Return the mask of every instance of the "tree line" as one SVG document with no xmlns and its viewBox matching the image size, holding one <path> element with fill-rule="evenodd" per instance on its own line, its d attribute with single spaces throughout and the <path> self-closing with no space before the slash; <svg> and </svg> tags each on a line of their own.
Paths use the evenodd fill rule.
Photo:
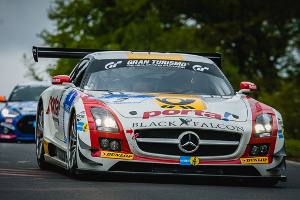
<svg viewBox="0 0 300 200">
<path fill-rule="evenodd" d="M 48 16 L 56 25 L 56 29 L 53 33 L 45 29 L 37 35 L 44 40 L 46 46 L 65 48 L 89 48 L 115 50 L 148 51 L 155 51 L 178 52 L 199 52 L 204 53 L 221 52 L 223 59 L 223 71 L 237 92 L 240 82 L 245 81 L 254 82 L 258 87 L 257 92 L 253 93 L 252 97 L 277 109 L 283 116 L 285 127 L 285 138 L 300 138 L 300 124 L 298 120 L 300 116 L 300 72 L 299 68 L 300 24 L 300 1 L 284 0 L 204 0 L 138 0 L 55 0 L 48 11 Z M 69 74 L 76 64 L 78 60 L 59 59 L 55 66 L 50 66 L 47 70 L 51 76 L 59 74 Z"/>
</svg>

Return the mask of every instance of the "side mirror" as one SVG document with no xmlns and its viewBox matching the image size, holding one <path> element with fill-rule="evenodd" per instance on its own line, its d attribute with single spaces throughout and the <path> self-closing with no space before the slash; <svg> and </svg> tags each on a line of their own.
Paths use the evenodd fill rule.
<svg viewBox="0 0 300 200">
<path fill-rule="evenodd" d="M 64 83 L 70 83 L 70 77 L 66 75 L 57 75 L 59 76 L 54 76 L 52 79 L 52 84 L 54 85 L 58 85 Z"/>
<path fill-rule="evenodd" d="M 6 102 L 5 96 L 0 96 L 0 102 Z"/>
<path fill-rule="evenodd" d="M 252 92 L 256 91 L 257 87 L 254 83 L 248 82 L 241 82 L 240 85 L 240 91 L 236 93 L 238 93 L 239 94 Z"/>
</svg>

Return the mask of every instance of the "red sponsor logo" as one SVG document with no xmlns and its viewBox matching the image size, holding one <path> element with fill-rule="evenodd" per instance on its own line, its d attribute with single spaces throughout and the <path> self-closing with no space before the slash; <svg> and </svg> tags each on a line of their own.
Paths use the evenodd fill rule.
<svg viewBox="0 0 300 200">
<path fill-rule="evenodd" d="M 59 103 L 58 96 L 55 98 L 51 96 L 49 100 L 48 108 L 47 109 L 46 114 L 52 113 L 53 114 L 57 116 L 58 116 L 59 107 Z"/>
<path fill-rule="evenodd" d="M 61 80 L 57 78 L 57 79 L 53 78 L 52 81 L 53 82 L 60 83 Z"/>
<path fill-rule="evenodd" d="M 5 123 L 12 124 L 13 123 L 13 119 L 11 118 L 6 118 L 5 121 Z"/>
<path fill-rule="evenodd" d="M 139 135 L 139 133 L 137 133 L 133 135 L 132 139 L 135 140 Z"/>
<path fill-rule="evenodd" d="M 1 134 L 0 132 L 0 138 L 3 139 L 12 139 L 18 136 L 16 135 L 11 135 Z"/>
<path fill-rule="evenodd" d="M 149 119 L 150 117 L 154 117 L 162 115 L 168 115 L 166 116 L 173 115 L 188 115 L 190 112 L 192 115 L 199 116 L 204 116 L 209 118 L 213 118 L 220 119 L 222 118 L 220 114 L 213 113 L 201 110 L 165 110 L 163 111 L 154 111 L 144 112 L 143 119 Z"/>
</svg>

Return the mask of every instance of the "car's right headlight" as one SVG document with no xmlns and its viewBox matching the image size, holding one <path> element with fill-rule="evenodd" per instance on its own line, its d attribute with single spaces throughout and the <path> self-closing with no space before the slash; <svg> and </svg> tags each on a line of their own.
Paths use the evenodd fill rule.
<svg viewBox="0 0 300 200">
<path fill-rule="evenodd" d="M 4 108 L 1 112 L 2 116 L 6 118 L 14 118 L 20 115 L 19 113 L 13 110 L 6 108 Z"/>
<path fill-rule="evenodd" d="M 265 113 L 258 116 L 257 116 L 254 127 L 254 137 L 256 138 L 271 137 L 272 133 L 272 116 L 269 114 Z"/>
<path fill-rule="evenodd" d="M 107 110 L 97 107 L 93 107 L 95 108 L 91 108 L 90 110 L 94 118 L 94 120 L 96 127 L 97 130 L 100 131 L 116 133 L 120 132 L 116 121 L 112 114 Z"/>
</svg>

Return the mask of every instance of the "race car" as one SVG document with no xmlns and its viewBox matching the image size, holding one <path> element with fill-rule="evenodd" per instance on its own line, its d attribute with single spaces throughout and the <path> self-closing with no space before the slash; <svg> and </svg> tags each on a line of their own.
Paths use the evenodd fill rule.
<svg viewBox="0 0 300 200">
<path fill-rule="evenodd" d="M 40 82 L 36 81 L 22 84 L 18 84 L 13 90 L 7 101 L 4 96 L 0 96 L 0 102 L 6 103 L 4 107 L 0 109 L 0 141 L 35 141 L 35 124 L 37 105 L 39 98 L 40 94 L 46 89 L 51 86 L 51 82 Z"/>
<path fill-rule="evenodd" d="M 91 172 L 120 174 L 121 173 L 167 175 L 231 178 L 241 180 L 258 180 L 266 185 L 275 185 L 279 181 L 286 181 L 286 177 L 280 173 L 285 167 L 284 127 L 281 115 L 278 111 L 243 94 L 256 91 L 256 85 L 249 82 L 241 82 L 240 91 L 236 92 L 222 72 L 221 53 L 205 54 L 117 51 L 108 51 L 88 49 L 69 49 L 33 47 L 33 56 L 37 62 L 39 57 L 56 58 L 81 58 L 69 76 L 61 75 L 53 77 L 51 86 L 41 94 L 38 103 L 36 133 L 36 153 L 38 165 L 43 169 L 51 163 L 62 167 L 69 171 L 71 177 Z"/>
</svg>

